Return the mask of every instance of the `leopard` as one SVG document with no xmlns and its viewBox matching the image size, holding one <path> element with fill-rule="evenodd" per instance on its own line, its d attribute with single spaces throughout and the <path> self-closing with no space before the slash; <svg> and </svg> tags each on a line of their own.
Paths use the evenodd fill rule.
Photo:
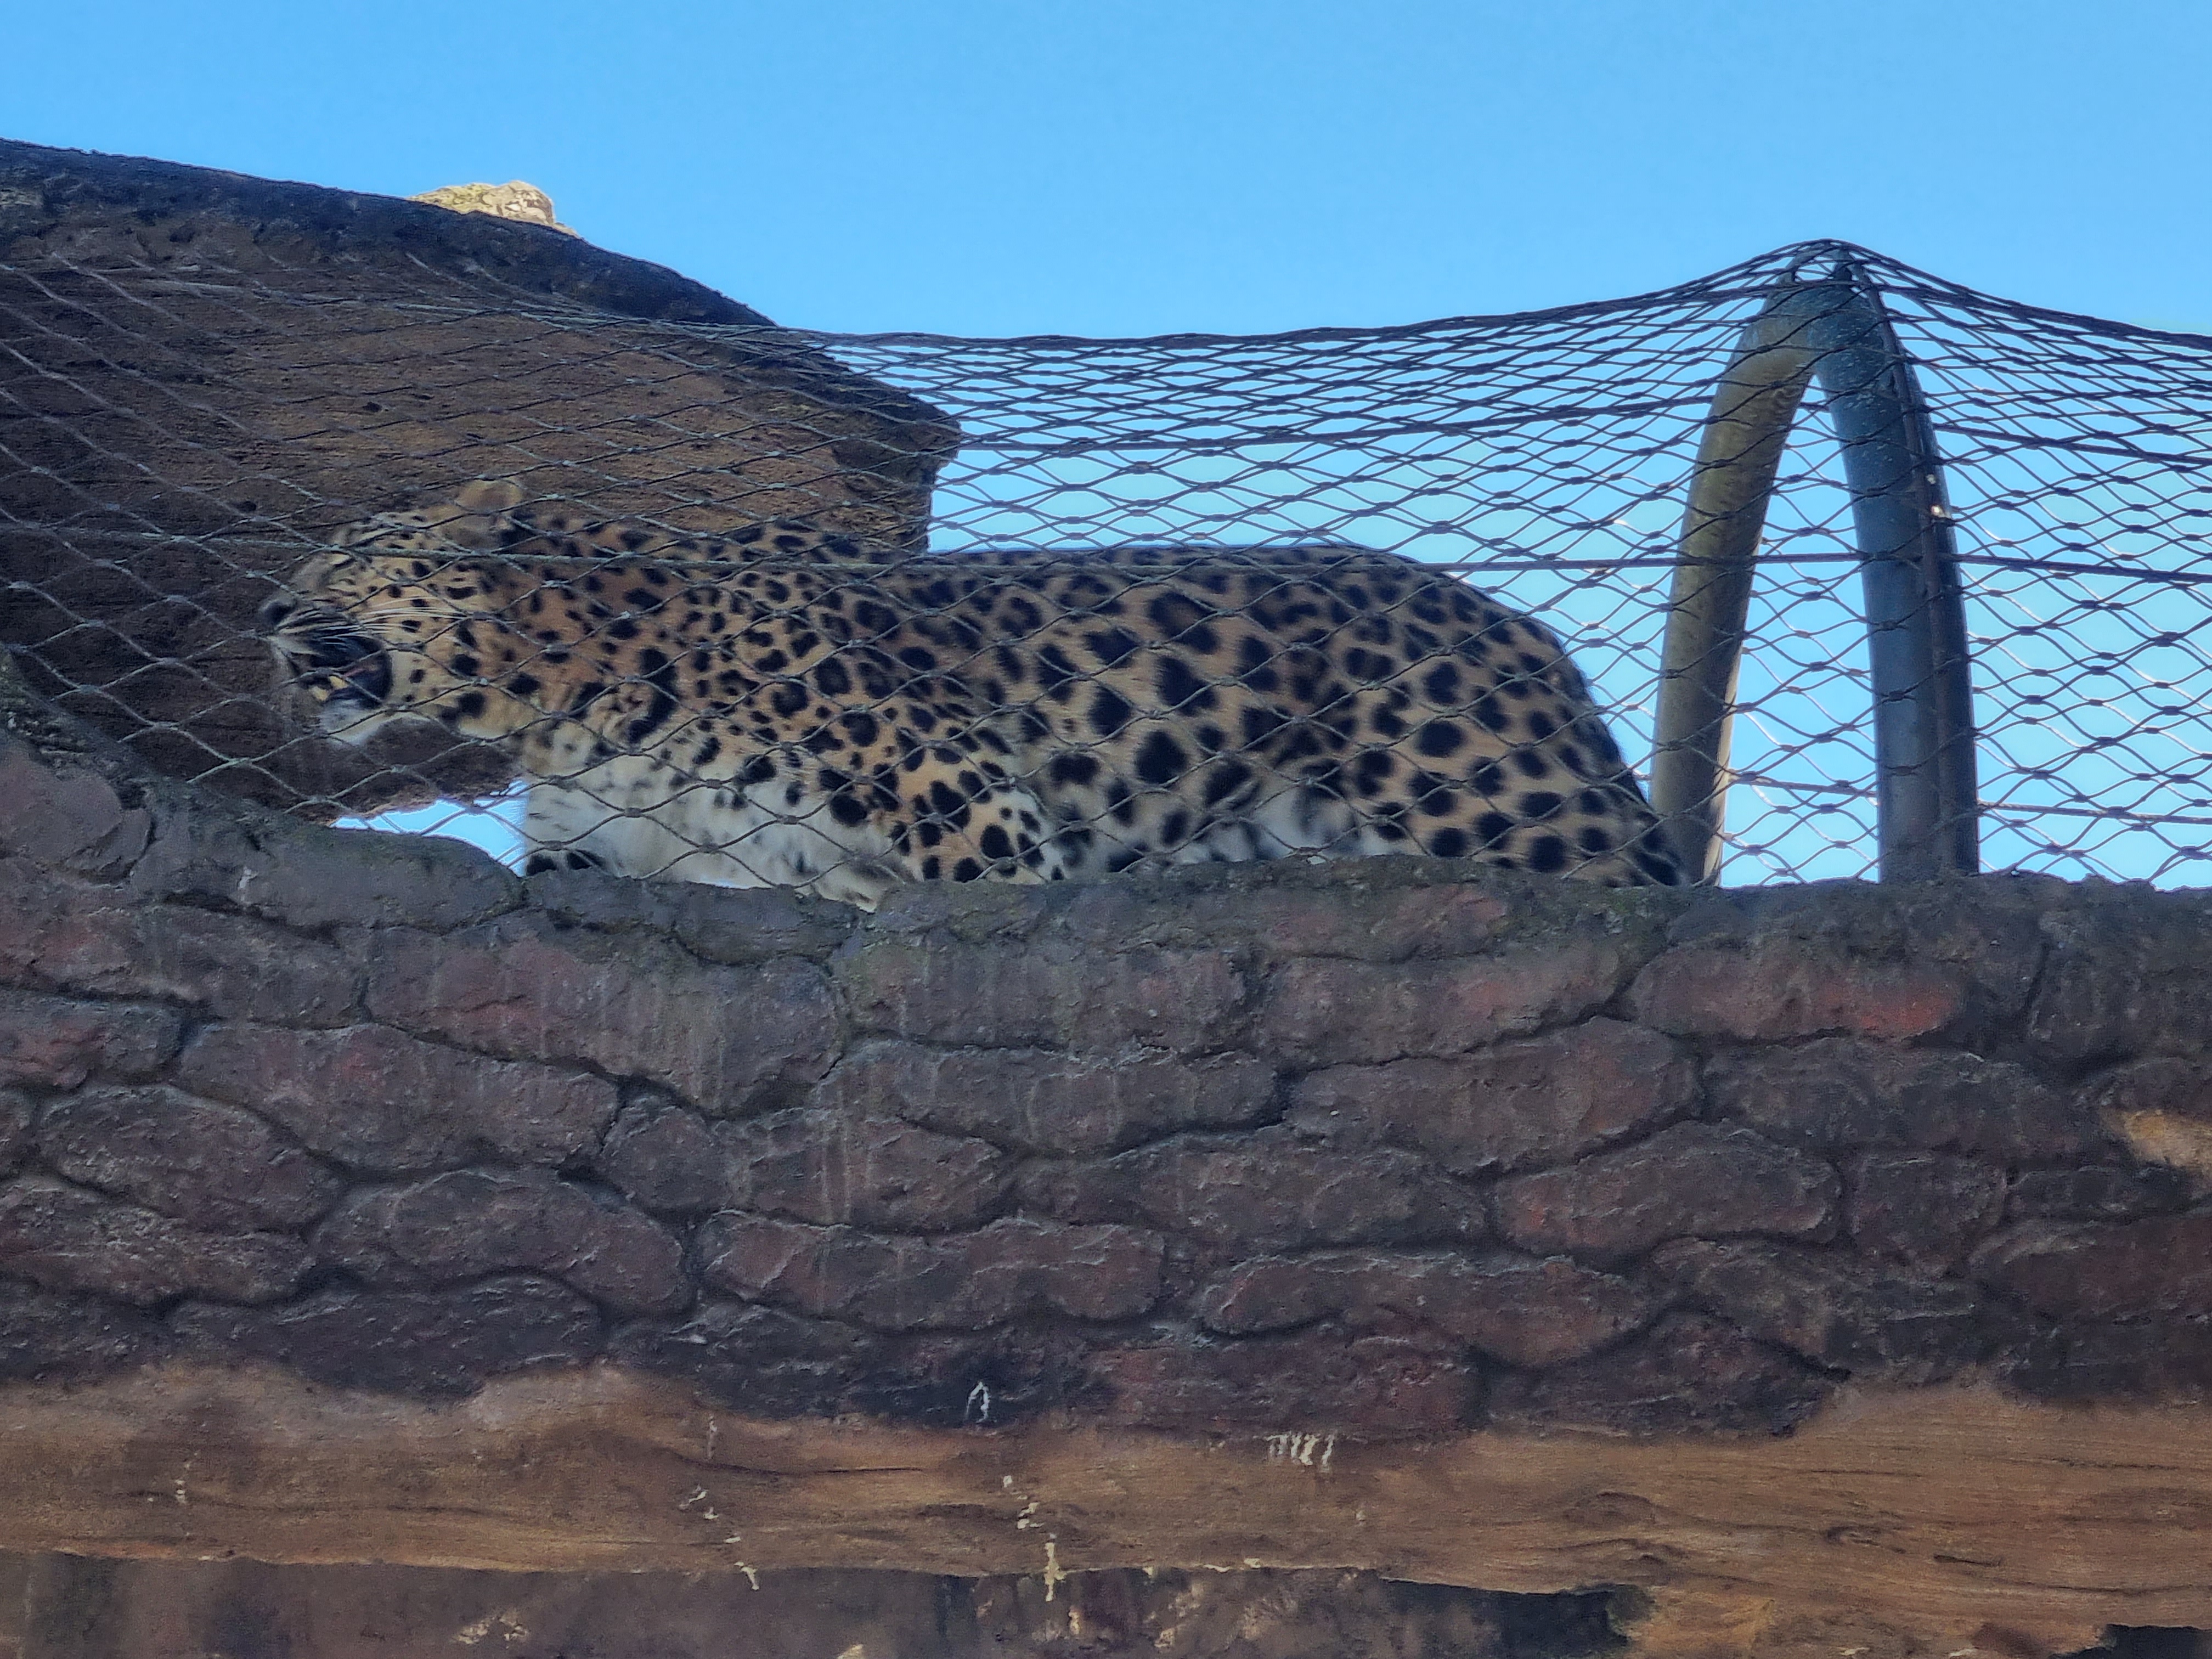
<svg viewBox="0 0 2212 1659">
<path fill-rule="evenodd" d="M 1345 545 L 1019 548 L 960 555 L 884 549 L 799 520 L 761 520 L 711 535 L 525 497 L 512 480 L 475 480 L 443 500 L 349 523 L 291 572 L 260 613 L 281 673 L 323 735 L 358 746 L 394 722 L 425 720 L 504 750 L 526 783 L 525 873 L 577 870 L 796 890 L 872 909 L 902 883 L 1061 882 L 1213 861 L 1422 854 L 1619 887 L 1683 885 L 1685 872 L 1577 669 L 1553 630 L 1448 572 L 1395 553 Z"/>
</svg>

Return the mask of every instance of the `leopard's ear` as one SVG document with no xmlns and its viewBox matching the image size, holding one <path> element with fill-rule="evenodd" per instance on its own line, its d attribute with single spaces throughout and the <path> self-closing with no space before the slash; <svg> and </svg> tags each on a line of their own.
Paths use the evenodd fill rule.
<svg viewBox="0 0 2212 1659">
<path fill-rule="evenodd" d="M 518 507 L 525 498 L 525 489 L 513 479 L 477 479 L 463 484 L 453 497 L 453 503 L 467 514 L 506 514 Z"/>
<path fill-rule="evenodd" d="M 502 544 L 511 526 L 510 514 L 524 498 L 524 489 L 512 480 L 473 480 L 461 485 L 450 498 L 424 505 L 420 510 L 421 523 L 457 550 L 494 550 Z"/>
</svg>

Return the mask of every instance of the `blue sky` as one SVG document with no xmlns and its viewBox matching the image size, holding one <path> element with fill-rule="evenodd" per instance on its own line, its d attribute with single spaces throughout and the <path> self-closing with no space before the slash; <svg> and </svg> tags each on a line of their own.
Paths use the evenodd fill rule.
<svg viewBox="0 0 2212 1659">
<path fill-rule="evenodd" d="M 0 135 L 393 193 L 519 175 L 550 190 L 568 221 L 605 246 L 667 263 L 789 323 L 830 329 L 1114 334 L 1394 322 L 1565 303 L 1662 286 L 1791 240 L 1838 234 L 2010 297 L 2167 326 L 2212 330 L 2212 6 L 2163 0 L 827 0 L 768 3 L 221 0 L 194 6 L 94 0 L 12 9 Z"/>
</svg>

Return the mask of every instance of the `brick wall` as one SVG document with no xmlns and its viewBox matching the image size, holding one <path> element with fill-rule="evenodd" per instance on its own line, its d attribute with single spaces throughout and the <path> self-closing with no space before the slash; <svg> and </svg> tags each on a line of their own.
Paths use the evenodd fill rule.
<svg viewBox="0 0 2212 1659">
<path fill-rule="evenodd" d="M 1905 1386 L 1975 1375 L 2042 1397 L 2190 1395 L 2212 1374 L 2212 1220 L 2188 1170 L 2212 1146 L 2212 1006 L 2203 895 L 1998 877 L 1938 887 L 1620 895 L 1419 860 L 1230 867 L 1066 888 L 913 889 L 872 917 L 788 896 L 568 875 L 521 882 L 459 844 L 331 831 L 0 738 L 0 1379 L 73 1379 L 173 1357 L 268 1361 L 319 1380 L 424 1397 L 463 1394 L 501 1371 L 602 1360 L 671 1376 L 756 1417 L 851 1413 L 936 1425 L 1058 1420 L 1191 1430 L 1421 1435 L 1462 1427 L 1579 1425 L 1644 1431 L 1790 1428 L 1848 1380 Z"/>
</svg>

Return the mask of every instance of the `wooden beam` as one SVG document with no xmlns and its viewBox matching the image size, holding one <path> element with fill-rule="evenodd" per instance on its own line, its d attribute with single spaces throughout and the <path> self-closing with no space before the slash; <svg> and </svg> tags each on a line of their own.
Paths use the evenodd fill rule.
<svg viewBox="0 0 2212 1659">
<path fill-rule="evenodd" d="M 1790 1438 L 1633 1440 L 1589 1433 L 1474 1434 L 1427 1443 L 1352 1442 L 1322 1434 L 1209 1438 L 1083 1429 L 950 1431 L 737 1417 L 668 1383 L 607 1368 L 507 1379 L 443 1407 L 325 1389 L 282 1373 L 170 1366 L 91 1386 L 0 1390 L 0 1550 L 124 1557 L 437 1565 L 526 1571 L 894 1568 L 975 1577 L 1125 1566 L 1370 1568 L 1401 1578 L 1524 1592 L 1628 1585 L 1653 1591 L 1645 1647 L 1680 1654 L 1819 1646 L 1856 1631 L 1872 1652 L 1947 1647 L 2043 1654 L 2090 1646 L 2106 1625 L 2212 1626 L 2212 1407 L 2035 1406 L 1975 1389 L 1852 1396 Z"/>
</svg>

